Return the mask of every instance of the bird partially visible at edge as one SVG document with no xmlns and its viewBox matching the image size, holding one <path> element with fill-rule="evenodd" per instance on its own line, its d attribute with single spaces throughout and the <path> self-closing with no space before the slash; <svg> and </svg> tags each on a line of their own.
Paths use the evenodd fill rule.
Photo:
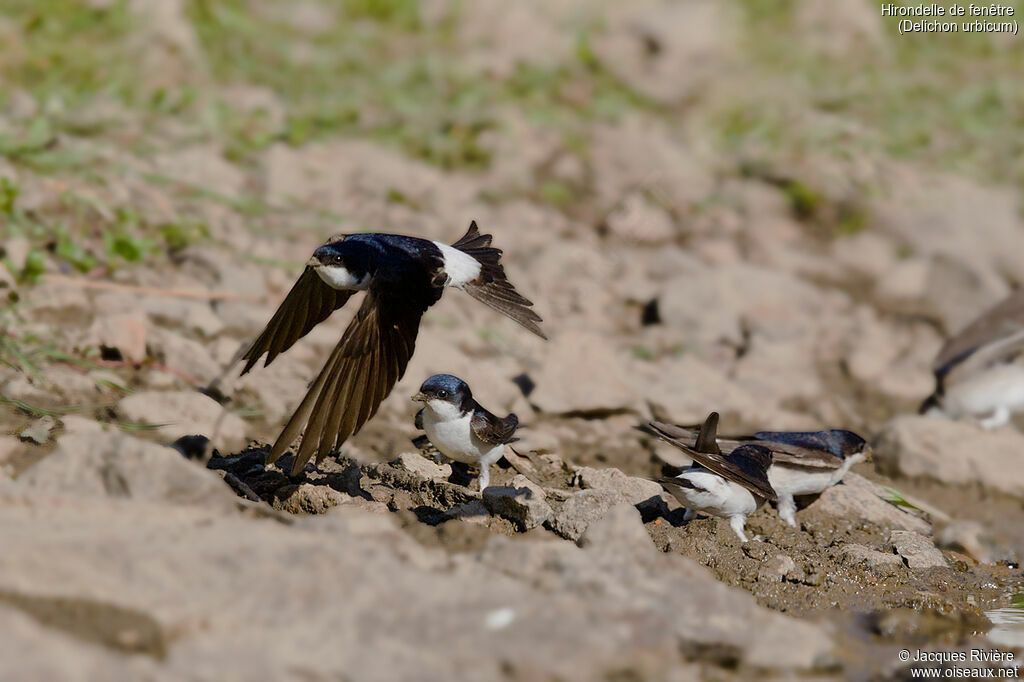
<svg viewBox="0 0 1024 682">
<path fill-rule="evenodd" d="M 1024 289 L 1020 289 L 987 311 L 946 342 L 940 350 L 932 365 L 935 378 L 935 391 L 920 406 L 919 412 L 930 416 L 974 417 L 984 429 L 998 428 L 1009 421 L 1013 413 L 1024 411 Z"/>
</svg>

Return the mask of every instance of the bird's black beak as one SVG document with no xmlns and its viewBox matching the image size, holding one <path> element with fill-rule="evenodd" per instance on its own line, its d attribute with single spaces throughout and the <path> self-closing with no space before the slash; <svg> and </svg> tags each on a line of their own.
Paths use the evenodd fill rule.
<svg viewBox="0 0 1024 682">
<path fill-rule="evenodd" d="M 306 263 L 307 267 L 311 267 L 315 268 L 323 265 L 316 255 L 312 255 Z"/>
<path fill-rule="evenodd" d="M 419 402 L 426 402 L 430 399 L 423 393 L 419 392 L 412 397 L 412 401 Z"/>
</svg>

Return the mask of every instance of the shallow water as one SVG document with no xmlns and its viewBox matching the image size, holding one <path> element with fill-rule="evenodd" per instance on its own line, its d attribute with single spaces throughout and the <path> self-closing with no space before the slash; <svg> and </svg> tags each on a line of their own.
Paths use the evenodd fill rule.
<svg viewBox="0 0 1024 682">
<path fill-rule="evenodd" d="M 1019 594 L 1014 596 L 1010 606 L 986 612 L 987 616 L 994 626 L 988 633 L 988 637 L 993 643 L 1007 647 L 1024 648 L 1024 594 Z"/>
</svg>

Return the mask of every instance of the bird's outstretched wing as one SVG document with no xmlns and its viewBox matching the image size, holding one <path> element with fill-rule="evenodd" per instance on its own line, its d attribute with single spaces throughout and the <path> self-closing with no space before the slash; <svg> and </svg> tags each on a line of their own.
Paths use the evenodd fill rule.
<svg viewBox="0 0 1024 682">
<path fill-rule="evenodd" d="M 296 476 L 315 453 L 318 462 L 352 435 L 375 414 L 380 404 L 403 374 L 413 353 L 419 325 L 423 313 L 433 301 L 422 300 L 412 301 L 397 295 L 371 289 L 360 308 L 314 382 L 273 446 L 266 462 L 273 463 L 306 427 L 290 476 Z"/>
<path fill-rule="evenodd" d="M 243 356 L 246 362 L 241 374 L 247 373 L 259 360 L 262 355 L 266 354 L 265 366 L 270 364 L 276 356 L 289 348 L 299 339 L 345 304 L 354 292 L 334 289 L 324 283 L 312 268 L 307 266 L 285 298 L 265 328 L 249 347 Z"/>
<path fill-rule="evenodd" d="M 502 419 L 478 410 L 471 419 L 471 428 L 478 438 L 489 445 L 507 444 L 520 439 L 512 437 L 518 425 L 518 417 L 514 414 L 510 414 Z"/>
<path fill-rule="evenodd" d="M 464 284 L 460 287 L 471 296 L 517 322 L 525 328 L 544 339 L 547 338 L 538 325 L 543 319 L 531 308 L 532 302 L 519 294 L 508 280 L 500 260 L 503 251 L 491 246 L 492 236 L 488 234 L 481 234 L 474 220 L 465 235 L 451 246 L 471 256 L 481 264 L 480 274 L 473 280 Z"/>
</svg>

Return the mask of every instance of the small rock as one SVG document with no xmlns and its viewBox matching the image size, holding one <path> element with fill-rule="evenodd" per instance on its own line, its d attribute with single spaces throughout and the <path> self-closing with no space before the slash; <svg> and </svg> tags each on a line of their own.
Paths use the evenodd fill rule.
<svg viewBox="0 0 1024 682">
<path fill-rule="evenodd" d="M 801 581 L 804 584 L 811 586 L 818 586 L 824 583 L 828 577 L 826 569 L 819 565 L 812 565 L 807 568 L 805 575 Z"/>
<path fill-rule="evenodd" d="M 483 503 L 488 511 L 514 522 L 523 531 L 529 530 L 545 523 L 552 517 L 552 510 L 547 502 L 544 490 L 522 474 L 515 476 L 509 486 L 490 486 L 483 491 Z"/>
<path fill-rule="evenodd" d="M 440 465 L 431 461 L 416 453 L 403 453 L 390 463 L 393 467 L 407 472 L 426 481 L 433 480 L 445 480 L 451 475 L 452 471 L 450 464 Z"/>
<path fill-rule="evenodd" d="M 842 482 L 825 490 L 810 507 L 838 517 L 861 519 L 883 527 L 910 530 L 922 533 L 930 532 L 930 526 L 926 521 L 886 501 L 882 497 L 885 493 L 878 485 L 859 475 L 851 472 L 845 475 Z"/>
<path fill-rule="evenodd" d="M 277 509 L 292 513 L 315 514 L 322 514 L 335 507 L 345 503 L 350 497 L 326 485 L 316 485 L 309 483 L 302 483 L 291 494 L 284 498 L 275 500 L 273 506 Z"/>
<path fill-rule="evenodd" d="M 228 412 L 218 403 L 204 394 L 192 391 L 166 392 L 147 391 L 127 396 L 118 403 L 118 411 L 130 422 L 156 426 L 157 434 L 170 441 L 189 435 L 203 434 L 228 451 L 231 445 L 241 445 L 245 438 L 246 424 L 241 418 Z"/>
<path fill-rule="evenodd" d="M 56 424 L 55 418 L 48 416 L 44 416 L 34 422 L 28 427 L 21 431 L 19 435 L 22 441 L 35 443 L 40 445 L 45 443 L 49 440 L 50 434 Z"/>
<path fill-rule="evenodd" d="M 186 375 L 201 383 L 208 383 L 221 373 L 222 367 L 211 357 L 207 346 L 168 329 L 156 327 L 150 330 L 150 347 L 155 357 L 174 375 Z"/>
<path fill-rule="evenodd" d="M 585 548 L 609 548 L 616 552 L 632 554 L 657 551 L 643 523 L 640 512 L 632 504 L 621 503 L 612 507 L 600 518 L 590 523 L 577 542 L 579 546 Z"/>
<path fill-rule="evenodd" d="M 634 378 L 626 371 L 622 358 L 605 334 L 570 330 L 557 335 L 549 342 L 541 367 L 533 378 L 537 386 L 528 399 L 541 410 L 550 413 L 587 413 L 617 411 L 637 406 L 640 397 L 636 390 Z M 601 372 L 589 371 L 595 367 L 601 367 Z"/>
<path fill-rule="evenodd" d="M 116 350 L 124 360 L 134 363 L 138 363 L 144 360 L 147 354 L 146 349 L 148 329 L 146 317 L 140 314 L 126 313 L 105 315 L 96 318 L 86 335 L 86 343 L 104 349 Z"/>
<path fill-rule="evenodd" d="M 87 431 L 67 434 L 58 439 L 57 449 L 24 472 L 18 479 L 19 483 L 47 491 L 68 492 L 95 496 L 128 497 L 189 505 L 199 504 L 233 509 L 236 497 L 214 472 L 186 461 L 172 448 L 136 438 L 117 431 Z"/>
<path fill-rule="evenodd" d="M 848 565 L 857 568 L 866 567 L 884 573 L 893 573 L 903 568 L 903 561 L 894 554 L 886 553 L 871 549 L 863 545 L 851 543 L 843 546 L 840 553 L 841 560 Z"/>
<path fill-rule="evenodd" d="M 937 533 L 935 542 L 938 547 L 965 553 L 979 563 L 990 565 L 994 564 L 999 560 L 1011 556 L 1012 552 L 998 545 L 989 535 L 985 527 L 980 523 L 968 521 L 957 521 L 946 526 Z"/>
<path fill-rule="evenodd" d="M 181 331 L 195 331 L 207 338 L 212 338 L 221 332 L 225 326 L 209 304 L 195 301 L 155 297 L 145 298 L 144 305 L 146 310 L 154 321 L 164 326 Z"/>
<path fill-rule="evenodd" d="M 921 569 L 948 566 L 941 551 L 937 549 L 931 540 L 918 533 L 911 531 L 893 530 L 890 536 L 894 551 L 902 557 L 905 564 L 911 569 Z"/>
<path fill-rule="evenodd" d="M 581 467 L 576 473 L 573 484 L 585 489 L 600 489 L 611 490 L 619 494 L 624 500 L 633 505 L 639 505 L 653 498 L 661 499 L 662 489 L 660 484 L 643 478 L 628 476 L 618 469 L 612 468 L 597 469 L 589 467 Z"/>
<path fill-rule="evenodd" d="M 879 471 L 891 476 L 925 477 L 945 483 L 960 485 L 976 482 L 988 488 L 1024 498 L 1024 467 L 1019 467 L 1019 453 L 1024 451 L 1024 435 L 1014 429 L 1006 428 L 988 431 L 974 423 L 913 415 L 902 415 L 891 420 L 878 436 L 875 448 L 875 461 Z"/>
<path fill-rule="evenodd" d="M 606 222 L 611 232 L 623 238 L 639 242 L 650 243 L 666 242 L 674 237 L 675 229 L 671 219 L 665 211 L 653 205 L 640 194 L 632 193 L 624 198 L 620 206 L 607 216 Z"/>
<path fill-rule="evenodd" d="M 777 582 L 782 581 L 788 576 L 796 572 L 796 565 L 794 560 L 791 556 L 781 553 L 776 555 L 763 564 L 758 573 L 758 581 Z"/>
<path fill-rule="evenodd" d="M 75 415 L 66 415 L 59 418 L 65 434 L 71 433 L 100 432 L 105 430 L 105 425 L 94 420 Z"/>
<path fill-rule="evenodd" d="M 764 543 L 757 540 L 743 544 L 742 551 L 748 557 L 757 561 L 764 561 L 768 555 L 768 546 Z"/>
<path fill-rule="evenodd" d="M 557 512 L 551 522 L 551 528 L 559 535 L 575 542 L 579 540 L 590 524 L 602 518 L 609 509 L 624 501 L 618 493 L 611 490 L 592 489 L 580 491 L 572 495 Z"/>
</svg>

